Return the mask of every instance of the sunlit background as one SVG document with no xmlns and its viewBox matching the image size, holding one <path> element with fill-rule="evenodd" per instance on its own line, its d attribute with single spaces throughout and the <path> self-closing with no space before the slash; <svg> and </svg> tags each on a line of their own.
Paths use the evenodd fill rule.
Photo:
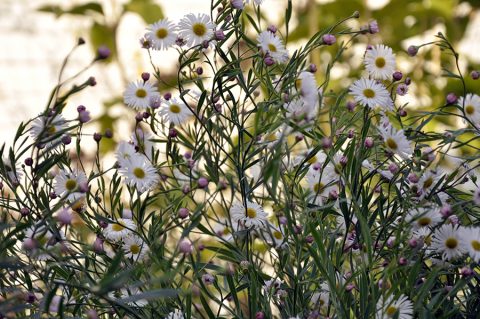
<svg viewBox="0 0 480 319">
<path fill-rule="evenodd" d="M 121 138 L 122 132 L 130 132 L 131 119 L 134 113 L 121 106 L 121 96 L 127 82 L 137 79 L 142 72 L 151 70 L 147 52 L 140 47 L 139 41 L 149 23 L 164 17 L 177 21 L 185 14 L 191 12 L 209 12 L 210 0 L 77 0 L 0 0 L 0 99 L 4 113 L 0 118 L 0 141 L 10 144 L 19 123 L 40 113 L 44 108 L 50 92 L 58 80 L 58 73 L 64 58 L 81 36 L 88 42 L 74 53 L 66 69 L 64 77 L 74 74 L 93 59 L 95 50 L 101 44 L 107 45 L 116 53 L 108 62 L 94 67 L 81 76 L 80 81 L 95 75 L 98 84 L 70 100 L 66 114 L 74 118 L 77 105 L 84 104 L 97 120 L 88 127 L 91 132 L 112 128 Z M 461 55 L 461 69 L 466 73 L 478 68 L 480 61 L 480 1 L 438 0 L 417 1 L 401 0 L 346 0 L 336 1 L 314 0 L 293 0 L 295 9 L 289 32 L 289 48 L 293 48 L 313 34 L 358 10 L 361 18 L 351 23 L 350 27 L 357 28 L 373 19 L 378 20 L 381 32 L 377 35 L 363 38 L 360 43 L 353 46 L 347 60 L 343 60 L 333 72 L 333 86 L 344 87 L 348 84 L 341 79 L 356 75 L 366 43 L 382 42 L 392 47 L 397 53 L 398 67 L 414 79 L 424 78 L 424 86 L 418 87 L 414 83 L 409 100 L 404 100 L 413 108 L 431 107 L 441 102 L 443 96 L 438 92 L 458 88 L 441 77 L 439 50 L 428 48 L 420 52 L 421 57 L 413 63 L 403 51 L 410 45 L 434 40 L 434 35 L 440 31 L 446 34 L 457 47 Z M 271 24 L 282 25 L 287 0 L 265 0 L 263 6 Z M 176 63 L 176 50 L 154 52 L 153 62 L 164 71 L 166 79 L 174 71 Z M 312 54 L 311 59 L 321 67 L 331 58 L 335 48 Z M 472 91 L 478 90 L 478 84 L 470 81 L 466 83 Z M 285 32 L 285 28 L 281 26 L 280 31 Z"/>
</svg>

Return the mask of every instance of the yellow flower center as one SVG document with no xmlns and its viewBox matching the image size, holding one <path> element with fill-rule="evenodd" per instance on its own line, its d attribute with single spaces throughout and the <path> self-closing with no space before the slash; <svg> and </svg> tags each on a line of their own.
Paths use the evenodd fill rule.
<svg viewBox="0 0 480 319">
<path fill-rule="evenodd" d="M 179 105 L 175 104 L 172 104 L 169 106 L 170 112 L 177 114 L 181 112 L 181 109 Z"/>
<path fill-rule="evenodd" d="M 141 88 L 139 88 L 138 90 L 137 88 L 136 95 L 139 98 L 144 98 L 148 95 L 147 94 L 146 90 L 145 90 Z"/>
<path fill-rule="evenodd" d="M 375 91 L 371 90 L 373 89 L 366 88 L 368 89 L 364 89 L 363 93 L 366 98 L 374 98 L 375 96 Z"/>
<path fill-rule="evenodd" d="M 116 232 L 120 232 L 125 229 L 125 225 L 120 221 L 117 223 L 112 225 L 112 230 Z"/>
<path fill-rule="evenodd" d="M 247 208 L 247 216 L 250 218 L 255 218 L 257 215 L 257 213 L 255 209 L 253 208 Z"/>
<path fill-rule="evenodd" d="M 146 175 L 144 170 L 142 168 L 138 167 L 136 167 L 133 171 L 134 176 L 140 179 L 143 179 L 145 176 Z"/>
<path fill-rule="evenodd" d="M 393 150 L 395 150 L 399 147 L 398 146 L 396 142 L 393 138 L 387 138 L 386 143 L 387 147 Z"/>
<path fill-rule="evenodd" d="M 272 52 L 277 52 L 277 49 L 275 45 L 271 43 L 269 43 L 268 46 L 269 51 Z"/>
<path fill-rule="evenodd" d="M 423 188 L 429 188 L 433 183 L 433 179 L 432 177 L 428 177 L 430 178 L 426 179 L 423 185 Z"/>
<path fill-rule="evenodd" d="M 65 183 L 65 186 L 68 191 L 72 191 L 77 187 L 77 183 L 76 180 L 72 179 L 68 179 Z"/>
<path fill-rule="evenodd" d="M 163 28 L 161 28 L 156 31 L 156 37 L 160 39 L 163 39 L 167 37 L 168 36 L 168 32 L 167 29 Z"/>
<path fill-rule="evenodd" d="M 468 115 L 472 115 L 474 113 L 475 109 L 472 105 L 469 105 L 465 106 L 465 111 Z"/>
<path fill-rule="evenodd" d="M 392 317 L 395 315 L 398 310 L 395 306 L 389 306 L 386 310 L 386 312 L 385 310 L 387 316 Z"/>
<path fill-rule="evenodd" d="M 322 191 L 322 190 L 325 186 L 324 184 L 320 182 L 321 183 L 317 183 L 313 186 L 313 190 L 314 188 L 315 193 L 318 193 Z"/>
<path fill-rule="evenodd" d="M 136 244 L 132 244 L 130 247 L 130 252 L 135 255 L 139 253 L 140 251 L 140 246 Z"/>
<path fill-rule="evenodd" d="M 480 242 L 476 240 L 472 240 L 471 243 L 472 248 L 476 251 L 480 251 Z"/>
<path fill-rule="evenodd" d="M 201 23 L 195 23 L 192 27 L 192 29 L 195 35 L 200 37 L 205 35 L 207 31 L 207 28 L 205 24 Z"/>
<path fill-rule="evenodd" d="M 458 240 L 457 239 L 453 237 L 449 237 L 445 242 L 445 246 L 450 249 L 454 249 L 456 248 L 458 244 Z"/>
<path fill-rule="evenodd" d="M 48 127 L 46 131 L 46 132 L 48 136 L 54 135 L 56 132 L 57 131 L 55 126 L 53 125 L 52 125 Z"/>
<path fill-rule="evenodd" d="M 432 241 L 432 240 L 431 236 L 426 236 L 424 239 L 424 241 L 427 246 L 430 246 Z"/>
<path fill-rule="evenodd" d="M 385 66 L 386 62 L 386 60 L 382 57 L 377 57 L 375 61 L 375 65 L 379 68 L 383 68 Z"/>
<path fill-rule="evenodd" d="M 430 218 L 425 216 L 426 217 L 420 217 L 422 218 L 418 219 L 417 223 L 422 227 L 424 227 L 430 225 L 432 221 Z"/>
<path fill-rule="evenodd" d="M 277 230 L 273 232 L 274 239 L 275 238 L 278 240 L 282 239 L 283 237 L 281 232 Z"/>
</svg>

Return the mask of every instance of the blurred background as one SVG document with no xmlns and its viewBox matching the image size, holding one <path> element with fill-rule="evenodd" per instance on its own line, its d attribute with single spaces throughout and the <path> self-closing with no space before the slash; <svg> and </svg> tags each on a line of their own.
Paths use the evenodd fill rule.
<svg viewBox="0 0 480 319">
<path fill-rule="evenodd" d="M 95 66 L 80 77 L 81 82 L 93 75 L 99 83 L 71 99 L 67 108 L 67 116 L 76 117 L 76 105 L 83 104 L 90 110 L 95 121 L 88 127 L 91 133 L 111 128 L 116 134 L 116 140 L 127 137 L 131 131 L 133 111 L 121 106 L 122 96 L 126 83 L 137 79 L 142 72 L 151 71 L 147 51 L 141 49 L 139 40 L 145 32 L 145 26 L 165 17 L 177 22 L 185 13 L 200 12 L 208 13 L 211 0 L 0 0 L 0 100 L 4 112 L 0 119 L 0 142 L 10 144 L 19 123 L 40 113 L 44 108 L 51 90 L 57 82 L 60 68 L 64 58 L 81 36 L 87 43 L 74 52 L 66 69 L 65 76 L 72 75 L 90 63 L 95 56 L 95 50 L 102 45 L 108 46 L 113 53 L 110 59 Z M 480 67 L 480 0 L 336 0 L 293 0 L 294 10 L 288 40 L 290 52 L 297 46 L 305 42 L 308 37 L 356 11 L 360 11 L 360 18 L 349 22 L 346 27 L 358 28 L 376 18 L 381 33 L 363 37 L 351 48 L 333 71 L 331 85 L 333 89 L 347 87 L 351 82 L 344 79 L 360 76 L 362 57 L 367 43 L 383 43 L 391 47 L 397 54 L 397 68 L 412 78 L 411 95 L 404 101 L 411 110 L 428 109 L 442 105 L 446 91 L 460 92 L 458 83 L 440 77 L 441 72 L 440 61 L 447 65 L 453 61 L 441 56 L 439 47 L 426 47 L 421 49 L 417 59 L 410 59 L 404 51 L 410 45 L 432 41 L 439 31 L 446 34 L 461 55 L 460 66 L 465 75 Z M 262 6 L 266 21 L 264 28 L 271 24 L 278 25 L 283 35 L 287 31 L 282 27 L 287 0 L 265 0 Z M 176 62 L 176 50 L 154 52 L 152 56 L 154 62 L 163 72 L 164 78 L 173 80 Z M 322 80 L 322 71 L 337 49 L 333 47 L 313 52 L 311 61 L 319 65 L 318 80 Z M 467 84 L 469 91 L 478 93 L 479 81 L 474 82 L 468 79 Z M 104 152 L 114 147 L 114 140 L 103 144 Z M 252 10 L 251 4 L 245 9 Z"/>
</svg>

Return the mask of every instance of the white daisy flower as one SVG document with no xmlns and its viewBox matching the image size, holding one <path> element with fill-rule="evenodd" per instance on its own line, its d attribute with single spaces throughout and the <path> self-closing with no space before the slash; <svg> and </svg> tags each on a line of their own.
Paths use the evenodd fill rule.
<svg viewBox="0 0 480 319">
<path fill-rule="evenodd" d="M 55 183 L 54 188 L 56 195 L 63 196 L 67 195 L 67 201 L 73 202 L 86 196 L 86 194 L 80 191 L 80 186 L 88 184 L 88 179 L 83 171 L 73 170 L 75 171 L 70 172 L 62 170 L 55 176 Z"/>
<path fill-rule="evenodd" d="M 263 232 L 267 240 L 268 244 L 270 244 L 276 248 L 281 249 L 282 249 L 288 246 L 287 239 L 286 241 L 285 234 L 285 228 L 283 225 L 277 226 L 269 222 L 268 227 L 268 231 Z"/>
<path fill-rule="evenodd" d="M 461 107 L 463 108 L 465 114 L 469 120 L 476 124 L 480 123 L 480 98 L 477 94 L 469 93 L 465 96 L 465 99 L 463 96 L 459 98 L 457 104 Z"/>
<path fill-rule="evenodd" d="M 148 300 L 144 299 L 137 299 L 136 295 L 142 294 L 142 291 L 136 287 L 130 287 L 128 288 L 123 288 L 118 291 L 109 291 L 108 296 L 112 299 L 117 300 L 117 301 L 126 303 L 130 306 L 135 307 L 143 307 L 147 305 L 148 304 Z M 133 299 L 135 300 L 131 301 L 129 301 Z"/>
<path fill-rule="evenodd" d="M 131 140 L 133 143 L 134 149 L 137 153 L 137 157 L 143 154 L 151 161 L 153 161 L 156 148 L 156 144 L 152 140 L 156 138 L 151 132 L 145 131 L 141 128 L 137 128 L 131 135 Z"/>
<path fill-rule="evenodd" d="M 309 170 L 306 176 L 308 187 L 310 191 L 309 197 L 311 202 L 317 205 L 323 205 L 324 200 L 328 197 L 331 191 L 337 191 L 337 187 L 335 184 L 337 180 L 333 173 L 327 170 L 319 171 L 320 170 L 309 169 Z"/>
<path fill-rule="evenodd" d="M 281 39 L 276 35 L 269 31 L 262 31 L 257 37 L 258 45 L 262 51 L 266 54 L 268 53 L 271 58 L 278 63 L 284 63 L 288 61 L 288 52 L 285 47 Z"/>
<path fill-rule="evenodd" d="M 252 4 L 255 3 L 257 5 L 261 5 L 264 1 L 265 0 L 253 0 Z M 250 2 L 250 0 L 246 0 L 246 4 L 249 4 Z"/>
<path fill-rule="evenodd" d="M 437 253 L 442 255 L 442 260 L 449 260 L 457 258 L 463 255 L 467 250 L 467 246 L 464 240 L 464 233 L 463 229 L 458 226 L 455 226 L 451 224 L 446 224 L 436 230 L 433 234 L 432 240 L 431 249 Z"/>
<path fill-rule="evenodd" d="M 115 221 L 107 225 L 107 227 L 102 231 L 106 239 L 113 242 L 117 242 L 126 238 L 136 229 L 135 223 L 130 219 L 119 218 Z"/>
<path fill-rule="evenodd" d="M 124 166 L 128 163 L 134 158 L 141 155 L 136 152 L 135 147 L 135 146 L 127 142 L 123 141 L 122 141 L 118 143 L 117 149 L 115 154 L 117 160 L 120 164 L 120 166 Z"/>
<path fill-rule="evenodd" d="M 10 157 L 3 157 L 2 161 L 7 177 L 6 175 L 7 178 L 11 183 L 18 184 L 23 175 L 19 168 L 19 167 L 18 163 L 15 163 L 11 161 Z"/>
<path fill-rule="evenodd" d="M 322 291 L 318 291 L 313 294 L 310 300 L 311 303 L 316 306 L 320 308 L 328 307 L 330 290 L 328 284 L 324 283 L 322 283 L 320 287 Z"/>
<path fill-rule="evenodd" d="M 133 186 L 141 193 L 151 189 L 157 184 L 159 180 L 159 176 L 155 167 L 150 163 L 146 157 L 135 157 L 125 166 L 120 168 L 119 171 L 125 178 L 128 185 Z"/>
<path fill-rule="evenodd" d="M 182 311 L 178 309 L 177 309 L 172 312 L 169 313 L 165 319 L 184 319 L 185 317 Z"/>
<path fill-rule="evenodd" d="M 246 227 L 247 228 L 262 228 L 266 227 L 267 223 L 267 215 L 263 209 L 259 204 L 248 201 L 246 201 L 247 207 L 244 207 L 242 203 L 238 202 L 233 204 L 230 210 L 230 215 L 232 222 L 232 224 Z"/>
<path fill-rule="evenodd" d="M 184 16 L 180 21 L 178 25 L 179 29 L 178 33 L 187 43 L 191 47 L 202 44 L 205 41 L 211 40 L 214 34 L 214 30 L 216 26 L 211 20 L 207 14 L 198 14 L 196 15 L 191 13 Z"/>
<path fill-rule="evenodd" d="M 417 186 L 422 193 L 423 197 L 424 197 L 435 187 L 442 175 L 440 174 L 436 171 L 432 170 L 427 170 L 429 171 L 424 172 L 420 178 L 417 184 Z"/>
<path fill-rule="evenodd" d="M 140 261 L 144 260 L 149 250 L 149 249 L 146 243 L 139 236 L 132 234 L 130 235 L 124 239 L 124 242 L 122 247 L 125 253 L 125 256 L 131 258 L 135 261 Z"/>
<path fill-rule="evenodd" d="M 145 38 L 150 42 L 152 48 L 156 50 L 165 50 L 174 45 L 177 38 L 176 29 L 175 25 L 167 19 L 163 19 L 148 26 L 147 28 L 149 31 L 145 34 Z"/>
<path fill-rule="evenodd" d="M 192 115 L 192 113 L 185 103 L 183 101 L 172 98 L 171 100 L 165 101 L 159 111 L 160 115 L 162 115 L 167 121 L 176 125 L 180 125 L 186 122 Z"/>
<path fill-rule="evenodd" d="M 388 91 L 383 84 L 379 83 L 374 80 L 365 78 L 361 78 L 353 83 L 350 87 L 350 92 L 354 97 L 355 101 L 365 107 L 375 108 L 380 107 L 386 110 L 393 110 L 393 102 Z"/>
<path fill-rule="evenodd" d="M 149 107 L 151 100 L 159 98 L 159 94 L 156 88 L 151 84 L 142 80 L 138 80 L 130 83 L 127 87 L 124 93 L 124 103 L 130 107 L 137 110 L 145 109 Z"/>
<path fill-rule="evenodd" d="M 43 145 L 47 147 L 51 147 L 60 144 L 62 135 L 62 131 L 66 129 L 67 125 L 65 120 L 61 114 L 57 114 L 54 118 L 50 117 L 40 116 L 35 119 L 32 123 L 30 134 L 37 144 Z"/>
<path fill-rule="evenodd" d="M 301 71 L 299 75 L 295 81 L 295 87 L 298 92 L 311 113 L 316 115 L 318 108 L 318 102 L 320 93 L 317 87 L 317 83 L 314 76 L 311 72 Z"/>
<path fill-rule="evenodd" d="M 480 228 L 476 227 L 470 227 L 463 230 L 463 241 L 464 241 L 467 248 L 467 251 L 469 255 L 475 262 L 479 263 L 480 261 Z"/>
<path fill-rule="evenodd" d="M 377 305 L 376 319 L 388 319 L 393 318 L 404 319 L 408 319 L 413 318 L 414 311 L 413 310 L 413 304 L 406 296 L 402 294 L 398 299 L 394 300 L 392 295 L 386 299 L 382 297 L 378 300 Z"/>
<path fill-rule="evenodd" d="M 424 227 L 433 227 L 439 224 L 443 219 L 438 207 L 434 208 L 417 207 L 409 211 L 406 218 L 406 221 L 414 225 L 414 229 L 418 229 Z"/>
<path fill-rule="evenodd" d="M 375 79 L 382 80 L 386 80 L 390 79 L 395 71 L 396 62 L 395 61 L 395 56 L 393 53 L 391 48 L 382 44 L 378 44 L 367 50 L 365 56 L 364 60 L 366 68 L 370 76 Z"/>
<path fill-rule="evenodd" d="M 403 130 L 396 130 L 389 122 L 387 126 L 379 125 L 378 129 L 383 139 L 386 150 L 391 153 L 399 155 L 402 159 L 407 159 L 411 157 L 413 153 L 412 147 L 411 147 L 410 143 L 406 137 Z"/>
</svg>

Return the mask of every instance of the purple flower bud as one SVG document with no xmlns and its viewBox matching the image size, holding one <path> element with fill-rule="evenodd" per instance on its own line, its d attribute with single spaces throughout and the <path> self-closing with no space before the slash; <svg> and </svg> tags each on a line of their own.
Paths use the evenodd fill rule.
<svg viewBox="0 0 480 319">
<path fill-rule="evenodd" d="M 480 72 L 476 70 L 473 70 L 470 74 L 471 78 L 474 80 L 478 80 L 480 77 Z"/>
<path fill-rule="evenodd" d="M 163 96 L 166 101 L 170 100 L 172 96 L 173 95 L 169 92 L 168 92 L 163 95 L 165 96 Z"/>
<path fill-rule="evenodd" d="M 79 46 L 85 44 L 85 42 L 84 38 L 80 37 L 79 37 L 77 42 L 77 46 L 78 44 Z"/>
<path fill-rule="evenodd" d="M 331 190 L 329 193 L 328 197 L 330 198 L 328 199 L 334 200 L 338 199 L 339 196 L 337 190 Z"/>
<path fill-rule="evenodd" d="M 396 174 L 398 172 L 399 168 L 397 165 L 398 164 L 392 163 L 390 163 L 388 168 L 389 170 L 392 174 Z"/>
<path fill-rule="evenodd" d="M 255 319 L 264 319 L 265 317 L 264 313 L 260 311 L 255 314 Z"/>
<path fill-rule="evenodd" d="M 214 283 L 215 279 L 213 275 L 207 273 L 207 274 L 202 275 L 202 282 L 206 285 L 210 285 Z"/>
<path fill-rule="evenodd" d="M 232 6 L 232 7 L 236 9 L 240 9 L 240 10 L 244 8 L 244 5 L 243 0 L 232 0 L 230 1 Z"/>
<path fill-rule="evenodd" d="M 348 292 L 352 291 L 355 287 L 355 284 L 351 283 L 350 283 L 348 284 L 347 284 L 345 288 L 347 292 Z"/>
<path fill-rule="evenodd" d="M 97 254 L 102 254 L 104 251 L 104 242 L 100 237 L 96 237 L 96 238 L 93 244 L 93 251 Z"/>
<path fill-rule="evenodd" d="M 108 227 L 108 222 L 105 221 L 105 220 L 101 220 L 98 222 L 100 227 L 104 229 Z"/>
<path fill-rule="evenodd" d="M 143 121 L 143 115 L 142 113 L 138 113 L 135 115 L 135 119 L 138 123 L 139 122 Z"/>
<path fill-rule="evenodd" d="M 265 55 L 264 61 L 265 65 L 270 66 L 274 65 L 275 63 L 274 59 L 268 55 L 266 57 Z"/>
<path fill-rule="evenodd" d="M 113 137 L 113 133 L 111 129 L 106 129 L 104 133 L 104 136 L 107 138 L 111 138 Z"/>
<path fill-rule="evenodd" d="M 203 177 L 200 177 L 197 182 L 198 182 L 198 186 L 201 188 L 205 188 L 208 187 L 208 183 L 209 183 L 207 178 Z"/>
<path fill-rule="evenodd" d="M 374 21 L 370 21 L 368 25 L 368 29 L 370 34 L 375 34 L 379 32 L 379 29 L 378 24 L 376 20 L 372 20 Z"/>
<path fill-rule="evenodd" d="M 294 225 L 294 230 L 295 234 L 300 234 L 303 230 L 303 226 L 301 225 Z"/>
<path fill-rule="evenodd" d="M 184 185 L 182 189 L 182 191 L 185 195 L 189 193 L 190 191 L 191 190 L 189 185 Z"/>
<path fill-rule="evenodd" d="M 142 80 L 145 82 L 147 82 L 150 78 L 150 73 L 146 72 L 143 72 L 141 75 Z"/>
<path fill-rule="evenodd" d="M 364 146 L 368 149 L 369 149 L 373 147 L 374 145 L 374 141 L 372 137 L 368 137 L 365 139 Z"/>
<path fill-rule="evenodd" d="M 198 67 L 196 68 L 196 72 L 198 75 L 202 75 L 203 73 L 203 68 L 202 67 Z"/>
<path fill-rule="evenodd" d="M 346 107 L 349 112 L 353 112 L 356 106 L 356 103 L 353 101 L 347 101 L 346 106 Z"/>
<path fill-rule="evenodd" d="M 446 96 L 446 100 L 447 104 L 451 105 L 456 103 L 458 99 L 456 95 L 454 93 L 450 93 Z"/>
<path fill-rule="evenodd" d="M 209 40 L 204 40 L 202 43 L 202 47 L 203 49 L 207 49 L 209 48 L 209 44 L 210 44 Z"/>
<path fill-rule="evenodd" d="M 33 159 L 31 157 L 27 157 L 29 158 L 26 158 L 24 162 L 26 164 L 24 165 L 31 166 L 33 165 Z"/>
<path fill-rule="evenodd" d="M 402 83 L 397 86 L 396 91 L 398 95 L 403 96 L 407 94 L 408 90 L 408 86 L 406 84 Z"/>
<path fill-rule="evenodd" d="M 350 129 L 347 134 L 348 139 L 349 138 L 353 138 L 355 133 L 356 132 L 352 129 Z"/>
<path fill-rule="evenodd" d="M 93 138 L 97 143 L 100 142 L 101 138 L 102 140 L 102 134 L 96 132 L 95 134 L 94 132 Z"/>
<path fill-rule="evenodd" d="M 56 199 L 57 197 L 56 193 L 52 191 L 52 192 L 49 193 L 49 197 L 52 199 Z"/>
<path fill-rule="evenodd" d="M 87 193 L 89 191 L 89 187 L 88 182 L 82 182 L 84 183 L 80 183 L 78 187 L 79 192 L 83 193 Z"/>
<path fill-rule="evenodd" d="M 97 83 L 95 77 L 90 77 L 88 80 L 89 85 L 91 86 L 95 86 Z"/>
<path fill-rule="evenodd" d="M 100 46 L 97 50 L 97 58 L 98 60 L 102 60 L 106 59 L 110 56 L 111 52 L 111 50 L 106 46 Z"/>
<path fill-rule="evenodd" d="M 142 113 L 142 117 L 145 119 L 148 119 L 150 117 L 150 113 L 146 111 Z"/>
<path fill-rule="evenodd" d="M 33 250 L 37 248 L 37 241 L 35 239 L 29 238 L 25 238 L 23 241 L 22 246 L 24 250 L 29 251 Z"/>
<path fill-rule="evenodd" d="M 79 113 L 85 111 L 86 111 L 86 107 L 84 105 L 81 105 L 77 106 L 77 112 Z"/>
<path fill-rule="evenodd" d="M 398 261 L 398 263 L 400 266 L 404 266 L 407 265 L 408 261 L 405 257 L 400 257 Z"/>
<path fill-rule="evenodd" d="M 25 298 L 25 302 L 29 303 L 31 304 L 35 302 L 36 298 L 34 293 L 29 291 L 30 292 L 26 292 L 24 298 Z"/>
<path fill-rule="evenodd" d="M 417 55 L 418 51 L 418 47 L 413 45 L 412 45 L 408 47 L 407 52 L 409 56 L 413 57 Z"/>
<path fill-rule="evenodd" d="M 150 98 L 149 105 L 151 108 L 155 109 L 159 108 L 161 104 L 161 100 L 160 97 L 155 95 Z"/>
<path fill-rule="evenodd" d="M 409 240 L 408 243 L 411 248 L 413 248 L 417 247 L 418 243 L 418 241 L 414 238 L 413 238 Z"/>
<path fill-rule="evenodd" d="M 448 218 L 452 213 L 452 209 L 450 205 L 449 204 L 445 204 L 441 207 L 440 212 L 444 218 Z"/>
<path fill-rule="evenodd" d="M 175 40 L 175 44 L 179 46 L 180 47 L 184 46 L 186 43 L 186 41 L 181 37 L 177 37 L 176 42 Z"/>
<path fill-rule="evenodd" d="M 332 44 L 336 43 L 336 37 L 334 35 L 330 34 L 326 34 L 324 35 L 323 35 L 322 39 L 324 44 L 329 45 L 334 45 Z"/>
<path fill-rule="evenodd" d="M 461 269 L 461 275 L 464 277 L 468 277 L 472 275 L 473 273 L 472 269 L 470 269 L 470 268 L 466 266 Z"/>
<path fill-rule="evenodd" d="M 279 219 L 279 224 L 284 225 L 286 225 L 288 223 L 288 219 L 284 216 L 280 216 Z"/>
<path fill-rule="evenodd" d="M 172 128 L 169 131 L 169 137 L 172 138 L 173 138 L 177 137 L 178 133 L 176 129 Z"/>
<path fill-rule="evenodd" d="M 407 116 L 407 110 L 406 112 L 405 108 L 400 108 L 398 111 L 399 116 L 403 117 Z"/>
<path fill-rule="evenodd" d="M 73 216 L 68 208 L 63 208 L 57 213 L 56 218 L 58 222 L 62 225 L 70 225 L 73 219 Z"/>
<path fill-rule="evenodd" d="M 300 141 L 304 140 L 304 135 L 300 133 L 299 133 L 295 135 L 295 138 L 296 142 L 302 142 Z"/>
<path fill-rule="evenodd" d="M 30 214 L 30 210 L 26 207 L 24 207 L 20 209 L 20 214 L 25 217 L 29 215 Z"/>
<path fill-rule="evenodd" d="M 400 81 L 403 77 L 403 76 L 402 72 L 399 71 L 395 71 L 392 76 L 394 81 Z"/>
<path fill-rule="evenodd" d="M 193 247 L 191 243 L 188 239 L 182 239 L 179 244 L 179 250 L 184 254 L 188 255 L 192 253 L 193 251 Z"/>
<path fill-rule="evenodd" d="M 333 145 L 332 139 L 329 137 L 323 137 L 321 141 L 322 148 L 324 149 L 328 149 L 332 147 Z"/>
<path fill-rule="evenodd" d="M 314 241 L 314 237 L 311 235 L 307 235 L 305 238 L 305 242 L 309 244 L 313 243 Z"/>
<path fill-rule="evenodd" d="M 180 208 L 178 211 L 178 216 L 183 219 L 187 218 L 189 215 L 189 210 L 186 208 Z"/>
<path fill-rule="evenodd" d="M 458 225 L 459 223 L 459 219 L 457 215 L 451 215 L 448 217 L 448 221 L 453 225 Z"/>
<path fill-rule="evenodd" d="M 274 34 L 277 32 L 277 27 L 274 25 L 269 25 L 267 29 L 268 31 Z"/>
<path fill-rule="evenodd" d="M 91 112 L 84 110 L 86 111 L 83 111 L 79 112 L 79 121 L 82 123 L 86 123 L 90 121 L 91 120 L 90 113 Z"/>
<path fill-rule="evenodd" d="M 223 41 L 225 39 L 225 35 L 223 30 L 221 29 L 219 29 L 214 32 L 214 36 L 217 41 Z"/>
<path fill-rule="evenodd" d="M 316 64 L 311 63 L 308 68 L 308 71 L 312 73 L 316 73 L 317 72 L 317 68 Z"/>
<path fill-rule="evenodd" d="M 407 178 L 408 178 L 409 182 L 413 183 L 417 183 L 419 181 L 419 177 L 414 173 L 410 173 Z"/>
<path fill-rule="evenodd" d="M 86 316 L 87 314 L 87 319 L 99 319 L 99 317 L 97 313 L 94 309 L 89 309 L 88 311 L 87 309 Z"/>
</svg>

